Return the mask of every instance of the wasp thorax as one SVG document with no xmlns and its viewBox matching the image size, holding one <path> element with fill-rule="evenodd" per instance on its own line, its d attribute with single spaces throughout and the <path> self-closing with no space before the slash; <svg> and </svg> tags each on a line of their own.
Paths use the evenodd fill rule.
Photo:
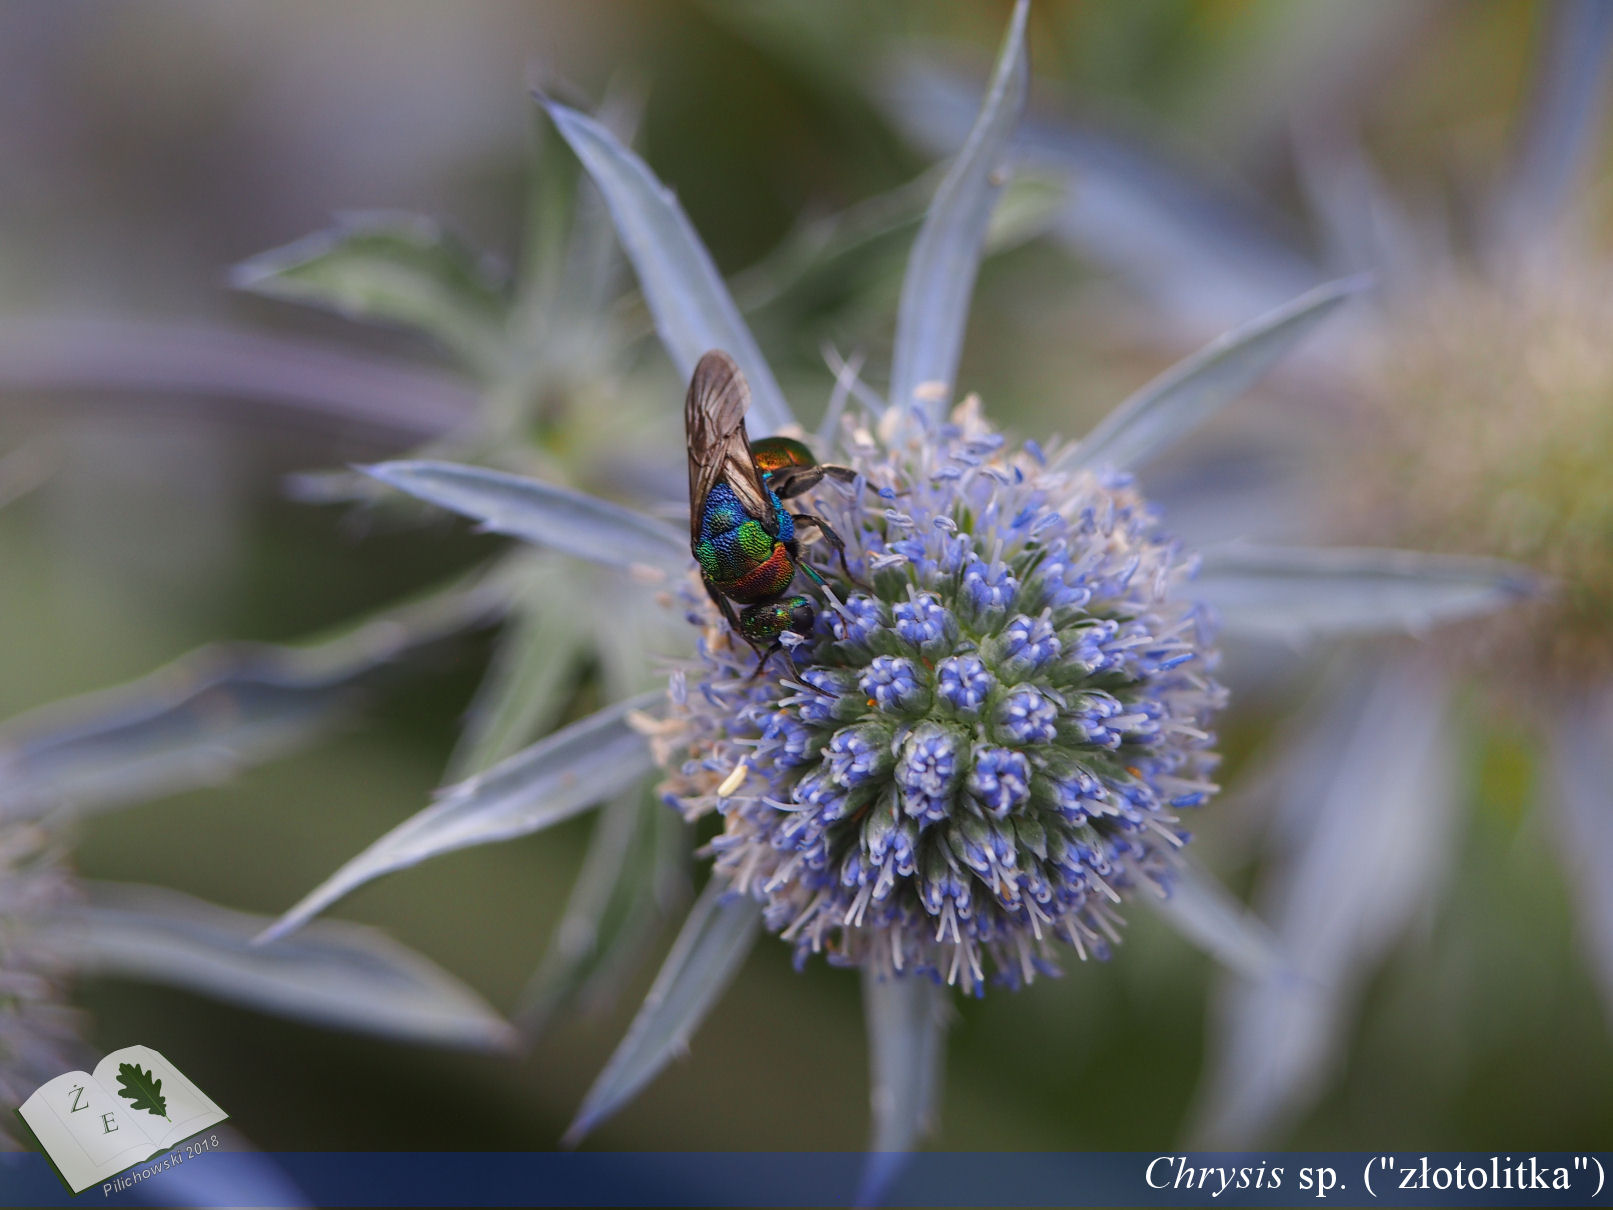
<svg viewBox="0 0 1613 1210">
<path fill-rule="evenodd" d="M 709 846 L 717 876 L 763 903 L 767 925 L 795 945 L 800 960 L 814 953 L 889 973 L 921 971 L 977 992 L 990 977 L 1016 985 L 1053 968 L 1057 943 L 1100 957 L 1116 937 L 1116 905 L 1139 887 L 1168 882 L 1175 851 L 1188 839 L 1178 816 L 1212 794 L 1209 720 L 1224 696 L 1210 676 L 1215 659 L 1202 614 L 1182 594 L 1191 566 L 1126 479 L 1050 470 L 1034 449 L 1010 453 L 967 405 L 921 445 L 894 455 L 851 431 L 847 461 L 869 490 L 821 489 L 809 501 L 845 539 L 852 581 L 817 603 L 800 596 L 768 605 L 767 623 L 807 637 L 762 674 L 705 597 L 691 597 L 691 619 L 706 628 L 699 659 L 673 678 L 673 719 L 682 724 L 680 757 L 671 759 L 663 795 L 689 817 L 719 812 L 724 830 Z M 835 576 L 822 545 L 802 551 L 823 578 Z"/>
</svg>

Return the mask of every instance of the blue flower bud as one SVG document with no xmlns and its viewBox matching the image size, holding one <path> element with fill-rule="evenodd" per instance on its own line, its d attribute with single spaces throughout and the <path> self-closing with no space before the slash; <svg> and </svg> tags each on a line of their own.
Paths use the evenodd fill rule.
<svg viewBox="0 0 1613 1210">
<path fill-rule="evenodd" d="M 831 777 L 842 786 L 855 787 L 879 777 L 890 764 L 889 735 L 883 728 L 872 726 L 842 728 L 832 736 L 825 752 Z"/>
<path fill-rule="evenodd" d="M 977 745 L 974 752 L 974 765 L 967 782 L 968 789 L 989 813 L 1000 818 L 1029 797 L 1030 765 L 1024 754 L 1014 750 L 985 745 Z"/>
<path fill-rule="evenodd" d="M 921 685 L 917 668 L 906 657 L 878 656 L 870 662 L 858 683 L 862 692 L 882 710 L 893 713 L 921 709 L 927 696 Z"/>
<path fill-rule="evenodd" d="M 1009 741 L 1020 744 L 1047 743 L 1055 739 L 1059 708 L 1042 692 L 1032 685 L 1020 685 L 1011 690 L 998 708 L 997 719 L 999 729 Z"/>
<path fill-rule="evenodd" d="M 1018 593 L 1018 582 L 1010 570 L 1003 565 L 990 565 L 976 556 L 971 558 L 964 573 L 963 594 L 977 616 L 988 616 L 993 613 L 1002 613 L 1012 608 Z"/>
<path fill-rule="evenodd" d="M 782 710 L 771 712 L 762 728 L 762 737 L 775 745 L 770 749 L 771 760 L 777 765 L 786 768 L 798 766 L 818 757 L 818 746 L 813 732 L 796 719 L 792 713 Z"/>
<path fill-rule="evenodd" d="M 941 649 L 955 640 L 957 629 L 949 614 L 933 593 L 918 593 L 910 600 L 897 602 L 894 608 L 894 629 L 905 642 L 927 654 Z"/>
<path fill-rule="evenodd" d="M 837 640 L 867 645 L 870 638 L 884 625 L 884 608 L 879 601 L 859 592 L 851 595 L 845 600 L 843 608 L 829 612 L 831 632 Z"/>
<path fill-rule="evenodd" d="M 1098 747 L 1110 749 L 1118 747 L 1122 739 L 1122 733 L 1110 724 L 1125 712 L 1123 706 L 1108 693 L 1092 692 L 1079 696 L 1069 717 L 1074 731 L 1082 742 Z"/>
<path fill-rule="evenodd" d="M 995 684 L 995 680 L 980 659 L 973 655 L 948 656 L 936 665 L 936 685 L 938 694 L 959 712 L 971 715 L 978 713 Z"/>
<path fill-rule="evenodd" d="M 1012 619 L 996 642 L 1005 670 L 1017 675 L 1023 675 L 1040 670 L 1057 658 L 1063 648 L 1047 615 L 1035 618 L 1021 614 Z"/>
<path fill-rule="evenodd" d="M 1066 822 L 1072 825 L 1084 824 L 1093 813 L 1101 813 L 1109 792 L 1106 786 L 1096 776 L 1076 766 L 1067 775 L 1051 779 L 1051 789 L 1055 809 Z"/>
<path fill-rule="evenodd" d="M 914 730 L 903 744 L 895 771 L 895 781 L 901 793 L 903 812 L 924 822 L 933 822 L 946 818 L 958 775 L 958 743 L 953 733 L 935 723 L 925 722 Z"/>
</svg>

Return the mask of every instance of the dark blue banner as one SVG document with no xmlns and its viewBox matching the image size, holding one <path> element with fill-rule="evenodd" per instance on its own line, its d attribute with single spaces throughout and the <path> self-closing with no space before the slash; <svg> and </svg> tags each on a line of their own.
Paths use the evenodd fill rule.
<svg viewBox="0 0 1613 1210">
<path fill-rule="evenodd" d="M 158 1157 L 74 1198 L 40 1154 L 0 1155 L 0 1206 L 161 1205 L 273 1207 L 312 1206 L 830 1206 L 855 1204 L 869 1158 L 859 1153 L 277 1153 L 210 1151 L 199 1154 Z M 1583 1206 L 1613 1203 L 1606 1181 L 1611 1153 L 932 1153 L 873 1157 L 891 1178 L 881 1204 L 893 1206 L 1403 1206 Z"/>
</svg>

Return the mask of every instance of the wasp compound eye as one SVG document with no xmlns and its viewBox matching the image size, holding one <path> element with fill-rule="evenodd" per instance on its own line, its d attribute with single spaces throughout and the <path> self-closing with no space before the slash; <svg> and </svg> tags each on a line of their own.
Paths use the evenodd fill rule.
<svg viewBox="0 0 1613 1210">
<path fill-rule="evenodd" d="M 794 633 L 805 636 L 810 634 L 813 628 L 815 619 L 815 611 L 811 603 L 804 598 L 798 597 L 790 614 L 790 628 Z"/>
</svg>

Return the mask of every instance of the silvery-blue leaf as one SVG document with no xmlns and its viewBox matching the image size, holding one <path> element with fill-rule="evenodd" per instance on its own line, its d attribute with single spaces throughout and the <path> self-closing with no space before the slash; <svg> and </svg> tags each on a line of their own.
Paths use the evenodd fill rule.
<svg viewBox="0 0 1613 1210">
<path fill-rule="evenodd" d="M 366 467 L 364 472 L 414 496 L 478 521 L 484 529 L 509 535 L 577 557 L 617 567 L 638 565 L 666 572 L 680 572 L 690 565 L 687 539 L 672 527 L 616 503 L 526 477 L 459 463 L 400 460 Z"/>
<path fill-rule="evenodd" d="M 352 683 L 319 681 L 310 685 L 285 675 L 257 649 L 207 648 L 140 680 L 54 705 L 9 722 L 0 734 L 0 815 L 13 819 L 38 817 L 62 808 L 80 813 L 122 806 L 195 787 L 220 784 L 244 768 L 275 758 L 324 732 L 357 702 Z"/>
<path fill-rule="evenodd" d="M 508 284 L 503 269 L 425 216 L 395 212 L 363 212 L 345 216 L 337 226 L 251 258 L 234 268 L 230 280 L 235 287 L 266 296 L 329 308 L 351 319 L 403 325 L 426 332 L 481 371 L 496 371 L 504 355 Z"/>
<path fill-rule="evenodd" d="M 1433 625 L 1489 612 L 1540 593 L 1541 581 L 1526 569 L 1498 560 L 1370 548 L 1293 548 L 1231 545 L 1205 552 L 1193 594 L 1219 612 L 1227 634 L 1296 642 L 1323 636 L 1388 632 L 1422 632 Z"/>
<path fill-rule="evenodd" d="M 1281 220 L 1249 193 L 1212 180 L 1137 140 L 1119 137 L 1083 124 L 1042 120 L 1033 114 L 1019 124 L 1009 148 L 1017 165 L 1055 176 L 1068 184 L 1053 220 L 1053 232 L 1080 254 L 1121 277 L 1167 318 L 1169 329 L 1193 335 L 1221 331 L 1241 318 L 1273 308 L 1316 283 L 1322 275 L 1284 230 Z M 900 125 L 932 153 L 945 154 L 961 142 L 975 117 L 978 86 L 926 59 L 905 55 L 884 69 L 877 90 Z"/>
<path fill-rule="evenodd" d="M 1328 1073 L 1346 1016 L 1365 979 L 1423 904 L 1437 895 L 1451 841 L 1454 754 L 1445 718 L 1447 687 L 1435 662 L 1398 653 L 1351 666 L 1352 684 L 1330 697 L 1330 708 L 1318 722 L 1329 742 L 1302 744 L 1306 758 L 1290 767 L 1283 788 L 1279 829 L 1287 843 L 1257 897 L 1257 909 L 1277 933 L 1283 960 L 1265 979 L 1229 978 L 1218 998 L 1212 1035 L 1213 1058 L 1196 1113 L 1198 1145 L 1216 1149 L 1246 1147 L 1266 1137 L 1309 1105 Z"/>
<path fill-rule="evenodd" d="M 1590 160 L 1603 146 L 1599 136 L 1606 118 L 1608 81 L 1613 54 L 1613 8 L 1603 0 L 1562 0 L 1540 9 L 1542 28 L 1527 115 L 1512 166 L 1495 202 L 1491 236 L 1500 255 L 1518 252 L 1518 245 L 1548 241 L 1561 234 L 1564 211 Z"/>
<path fill-rule="evenodd" d="M 759 933 L 760 908 L 752 898 L 728 891 L 726 884 L 713 879 L 699 896 L 629 1030 L 589 1092 L 562 1141 L 571 1146 L 627 1103 L 673 1059 L 685 1053 L 694 1032 L 739 969 Z"/>
<path fill-rule="evenodd" d="M 861 1206 L 877 1205 L 899 1174 L 911 1149 L 933 1128 L 937 1116 L 944 1068 L 944 1043 L 949 1011 L 946 989 L 921 974 L 884 978 L 865 969 L 862 974 L 864 1009 L 870 1056 L 871 1138 L 856 1203 Z"/>
<path fill-rule="evenodd" d="M 525 988 L 513 1016 L 528 1037 L 536 1035 L 565 1003 L 579 1001 L 584 1012 L 598 1005 L 587 1003 L 616 980 L 612 978 L 649 939 L 670 897 L 668 876 L 682 860 L 664 840 L 682 829 L 676 814 L 636 792 L 607 805 L 598 813 L 590 843 L 564 911 L 538 969 Z"/>
<path fill-rule="evenodd" d="M 109 394 L 128 407 L 135 400 L 181 396 L 226 415 L 233 412 L 260 424 L 265 405 L 350 431 L 356 427 L 405 444 L 437 438 L 469 420 L 478 406 L 477 394 L 454 375 L 333 349 L 317 342 L 241 332 L 209 325 L 63 318 L 0 323 L 0 390 L 36 394 Z"/>
<path fill-rule="evenodd" d="M 712 349 L 722 349 L 736 360 L 750 387 L 752 399 L 749 427 L 752 437 L 766 436 L 793 423 L 793 416 L 772 373 L 738 311 L 709 254 L 677 200 L 640 159 L 595 120 L 540 95 L 539 100 L 603 194 L 625 252 L 633 264 L 662 341 L 681 377 L 687 380 L 700 356 Z"/>
<path fill-rule="evenodd" d="M 163 794 L 221 782 L 246 766 L 273 758 L 319 734 L 358 700 L 363 690 L 406 654 L 496 618 L 508 604 L 503 585 L 487 579 L 458 583 L 370 618 L 329 638 L 297 646 L 239 643 L 205 647 L 133 682 L 49 705 L 0 725 L 0 818 L 34 818 L 55 810 L 88 811 L 125 805 Z"/>
<path fill-rule="evenodd" d="M 1576 916 L 1588 957 L 1600 980 L 1604 997 L 1613 1006 L 1613 882 L 1608 878 L 1606 861 L 1613 859 L 1613 693 L 1605 688 L 1570 702 L 1552 721 L 1551 802 L 1572 892 L 1577 903 Z"/>
<path fill-rule="evenodd" d="M 272 1014 L 415 1042 L 479 1048 L 507 1048 L 517 1041 L 514 1029 L 465 983 L 378 929 L 345 922 L 320 921 L 298 936 L 262 946 L 252 942 L 270 920 L 221 907 L 162 887 L 91 883 L 86 904 L 51 927 L 53 937 L 76 968 L 85 973 L 151 981 L 182 988 Z"/>
<path fill-rule="evenodd" d="M 1264 923 L 1226 890 L 1214 877 L 1187 858 L 1179 860 L 1169 876 L 1168 893 L 1163 896 L 1144 895 L 1140 901 L 1146 903 L 1185 938 L 1231 970 L 1253 979 L 1273 973 L 1282 959 L 1275 937 Z"/>
<path fill-rule="evenodd" d="M 1007 142 L 1024 108 L 1029 69 L 1023 38 L 1030 0 L 1018 0 L 988 89 L 970 133 L 939 187 L 915 241 L 903 282 L 894 343 L 890 399 L 900 409 L 918 405 L 929 417 L 939 415 L 952 392 L 961 351 L 968 306 L 992 209 L 1007 175 L 1006 156 Z"/>
<path fill-rule="evenodd" d="M 376 878 L 462 848 L 508 840 L 549 827 L 625 790 L 650 770 L 653 763 L 643 738 L 632 726 L 628 715 L 653 706 L 663 695 L 658 690 L 604 709 L 555 733 L 483 773 L 439 791 L 434 803 L 389 831 L 306 896 L 262 935 L 265 942 L 284 936 L 356 888 Z"/>
<path fill-rule="evenodd" d="M 1259 379 L 1344 300 L 1368 286 L 1365 278 L 1353 278 L 1324 284 L 1210 343 L 1198 352 L 1169 369 L 1119 405 L 1060 460 L 1061 465 L 1094 468 L 1133 469 L 1197 428 L 1219 409 L 1246 393 Z"/>
</svg>

